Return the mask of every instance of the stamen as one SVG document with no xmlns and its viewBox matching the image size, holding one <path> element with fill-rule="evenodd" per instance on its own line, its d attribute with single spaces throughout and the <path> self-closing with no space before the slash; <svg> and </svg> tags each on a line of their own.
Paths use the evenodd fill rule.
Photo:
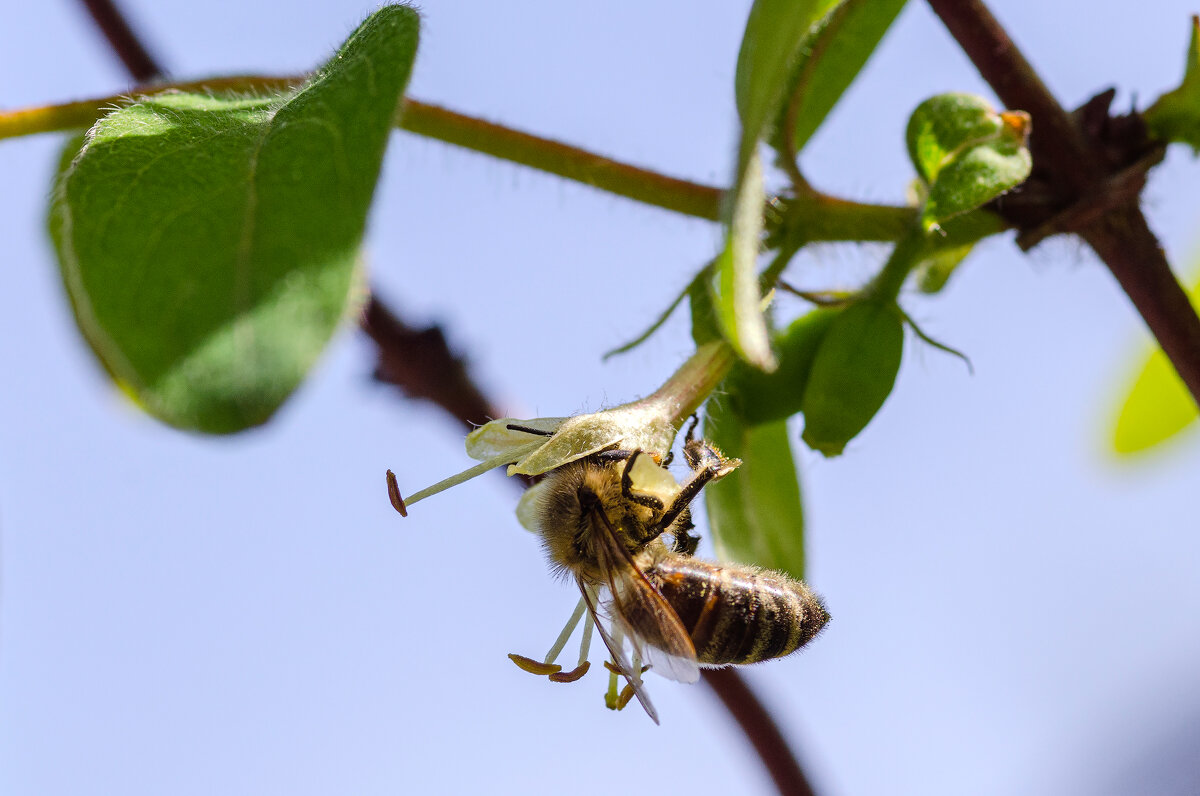
<svg viewBox="0 0 1200 796">
<path fill-rule="evenodd" d="M 517 461 L 540 446 L 541 441 L 536 441 L 528 445 L 515 447 L 464 471 L 434 484 L 413 494 L 403 502 L 406 506 L 410 506 L 419 501 L 478 476 L 488 471 L 505 465 L 509 465 Z"/>
<path fill-rule="evenodd" d="M 570 683 L 582 678 L 586 674 L 590 668 L 590 662 L 585 660 L 576 668 L 568 672 L 563 672 L 553 673 L 549 675 L 549 679 L 554 682 L 565 683 Z"/>
<path fill-rule="evenodd" d="M 586 663 L 590 652 L 590 647 L 594 626 L 594 622 L 589 622 L 585 624 L 581 640 L 579 662 L 580 665 Z"/>
<path fill-rule="evenodd" d="M 518 667 L 530 673 L 537 675 L 553 675 L 561 671 L 561 666 L 554 664 L 546 664 L 518 654 L 510 653 L 508 656 Z"/>
<path fill-rule="evenodd" d="M 581 598 L 560 634 L 548 652 L 544 660 L 545 664 L 553 664 L 581 619 L 585 609 L 585 601 Z M 590 630 L 591 622 L 584 634 L 587 635 Z"/>
<path fill-rule="evenodd" d="M 406 505 L 399 490 L 398 484 L 394 473 L 389 468 L 386 472 L 386 477 L 390 501 L 392 505 L 401 516 L 407 517 L 407 510 Z"/>
</svg>

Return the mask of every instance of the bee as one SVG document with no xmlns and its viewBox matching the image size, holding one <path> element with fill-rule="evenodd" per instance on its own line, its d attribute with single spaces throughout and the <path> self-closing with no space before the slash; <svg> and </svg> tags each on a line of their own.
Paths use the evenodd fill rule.
<svg viewBox="0 0 1200 796">
<path fill-rule="evenodd" d="M 629 682 L 623 702 L 635 695 L 652 719 L 658 720 L 641 683 L 641 662 L 671 679 L 694 683 L 701 667 L 748 664 L 788 655 L 813 639 L 830 618 L 819 598 L 802 582 L 780 573 L 737 564 L 720 564 L 691 557 L 698 542 L 688 507 L 705 485 L 732 472 L 741 462 L 727 458 L 711 443 L 693 438 L 694 422 L 687 432 L 683 453 L 692 473 L 680 486 L 656 457 L 641 450 L 606 450 L 557 468 L 539 483 L 534 515 L 551 568 L 575 579 L 594 624 L 612 655 L 612 668 Z M 630 640 L 634 655 L 632 666 L 623 656 L 623 639 Z M 604 628 L 602 617 L 611 621 L 611 629 Z M 542 433 L 516 426 L 512 430 Z"/>
</svg>

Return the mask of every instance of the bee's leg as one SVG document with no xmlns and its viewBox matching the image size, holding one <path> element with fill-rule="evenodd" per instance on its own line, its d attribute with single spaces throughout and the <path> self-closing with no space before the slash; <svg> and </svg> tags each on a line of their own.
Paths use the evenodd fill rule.
<svg viewBox="0 0 1200 796">
<path fill-rule="evenodd" d="M 692 477 L 683 484 L 679 493 L 665 512 L 659 522 L 660 533 L 670 527 L 695 498 L 707 483 L 725 476 L 741 464 L 740 460 L 726 458 L 717 448 L 702 440 L 692 440 L 687 441 L 683 453 L 694 471 Z"/>
<path fill-rule="evenodd" d="M 700 541 L 700 537 L 689 532 L 696 527 L 691 519 L 690 509 L 684 509 L 679 515 L 674 523 L 668 530 L 673 536 L 672 551 L 688 556 L 694 555 Z"/>
<path fill-rule="evenodd" d="M 729 460 L 711 443 L 702 439 L 688 439 L 683 449 L 684 457 L 692 471 L 699 471 L 711 467 L 721 468 Z M 734 468 L 730 468 L 714 477 L 722 477 Z"/>
<path fill-rule="evenodd" d="M 694 433 L 699 421 L 699 417 L 697 413 L 693 413 L 691 416 L 691 421 L 685 433 L 685 444 L 690 443 L 694 440 Z"/>
<path fill-rule="evenodd" d="M 621 478 L 622 496 L 630 501 L 655 510 L 662 510 L 663 502 L 656 496 L 634 493 L 631 472 L 637 457 L 644 452 L 635 449 L 626 461 Z"/>
</svg>

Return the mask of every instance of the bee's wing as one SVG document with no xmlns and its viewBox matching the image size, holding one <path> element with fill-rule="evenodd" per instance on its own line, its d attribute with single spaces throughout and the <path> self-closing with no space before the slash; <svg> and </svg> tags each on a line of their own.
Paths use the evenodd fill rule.
<svg viewBox="0 0 1200 796">
<path fill-rule="evenodd" d="M 694 644 L 675 611 L 639 568 L 602 511 L 598 508 L 592 513 L 595 519 L 598 561 L 606 575 L 611 594 L 611 618 L 620 624 L 642 657 L 656 672 L 676 681 L 691 683 L 700 679 Z"/>
<path fill-rule="evenodd" d="M 645 711 L 655 724 L 659 724 L 657 713 L 646 692 L 641 679 L 641 672 L 634 670 L 624 656 L 620 645 L 616 643 L 609 632 L 600 621 L 597 610 L 595 596 L 590 587 L 586 586 L 581 580 L 576 580 L 582 594 L 592 620 L 611 656 L 614 664 L 619 668 L 634 690 L 635 695 Z"/>
</svg>

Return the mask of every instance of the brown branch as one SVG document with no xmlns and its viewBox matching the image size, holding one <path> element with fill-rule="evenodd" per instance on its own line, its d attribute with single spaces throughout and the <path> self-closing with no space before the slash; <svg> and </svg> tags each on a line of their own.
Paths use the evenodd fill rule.
<svg viewBox="0 0 1200 796">
<path fill-rule="evenodd" d="M 1054 203 L 1069 221 L 1073 213 L 1082 225 L 1073 230 L 1089 243 L 1120 284 L 1173 364 L 1195 400 L 1200 405 L 1200 321 L 1181 285 L 1176 280 L 1162 249 L 1141 212 L 1136 194 L 1108 205 L 1103 213 L 1091 212 L 1100 205 L 1095 195 L 1106 190 L 1127 190 L 1130 180 L 1115 179 L 1121 170 L 1146 155 L 1146 144 L 1133 137 L 1122 140 L 1129 152 L 1114 152 L 1095 139 L 1096 131 L 1110 128 L 1097 122 L 1096 104 L 1090 103 L 1074 116 L 1064 110 L 981 0 L 927 0 L 1006 107 L 1028 111 L 1032 118 L 1031 150 L 1034 157 L 1034 178 L 1049 182 L 1049 194 L 1060 199 L 1047 205 L 1048 213 L 1054 213 Z M 1020 224 L 1024 233 L 1034 233 L 1050 216 L 1038 222 L 1006 216 Z M 1113 124 L 1110 129 L 1128 134 L 1131 126 Z M 1077 210 L 1069 209 L 1080 202 L 1087 206 Z M 1110 121 L 1106 109 L 1101 122 Z M 997 208 L 1004 214 L 1003 202 Z"/>
<path fill-rule="evenodd" d="M 149 82 L 163 77 L 166 72 L 139 39 L 121 12 L 111 0 L 82 0 L 93 21 L 105 37 L 114 53 L 118 56 L 133 79 L 139 82 Z"/>
<path fill-rule="evenodd" d="M 739 673 L 731 668 L 703 670 L 703 679 L 737 721 L 755 749 L 780 793 L 786 796 L 812 796 L 814 792 L 799 763 L 770 714 Z"/>
<path fill-rule="evenodd" d="M 372 295 L 365 308 L 361 320 L 361 327 L 377 346 L 378 358 L 374 376 L 376 380 L 399 387 L 408 397 L 431 402 L 468 429 L 472 429 L 504 414 L 494 406 L 470 377 L 465 362 L 451 351 L 440 328 L 436 326 L 419 329 L 409 326 Z"/>
</svg>

